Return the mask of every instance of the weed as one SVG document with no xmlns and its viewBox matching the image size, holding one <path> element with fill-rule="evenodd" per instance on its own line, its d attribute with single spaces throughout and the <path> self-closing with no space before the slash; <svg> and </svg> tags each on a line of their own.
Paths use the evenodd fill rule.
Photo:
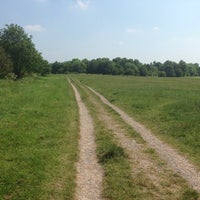
<svg viewBox="0 0 200 200">
<path fill-rule="evenodd" d="M 192 189 L 189 189 L 185 191 L 183 195 L 182 200 L 198 200 L 199 196 L 199 195 L 196 191 Z"/>
<path fill-rule="evenodd" d="M 120 147 L 113 143 L 109 143 L 105 142 L 106 143 L 102 144 L 102 148 L 101 148 L 99 153 L 98 151 L 98 155 L 99 161 L 103 164 L 104 164 L 110 161 L 111 160 L 116 160 L 116 162 L 119 158 L 120 159 L 124 157 L 125 158 L 127 157 L 124 152 L 124 150 Z"/>
</svg>

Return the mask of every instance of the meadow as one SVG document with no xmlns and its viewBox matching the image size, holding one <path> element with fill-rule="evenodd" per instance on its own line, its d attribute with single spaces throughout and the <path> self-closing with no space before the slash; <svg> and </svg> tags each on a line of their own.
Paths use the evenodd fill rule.
<svg viewBox="0 0 200 200">
<path fill-rule="evenodd" d="M 148 146 L 138 133 L 137 133 L 124 122 L 120 119 L 119 115 L 105 105 L 101 105 L 100 99 L 92 93 L 76 80 L 74 82 L 76 86 L 81 94 L 82 99 L 86 104 L 94 121 L 94 123 L 97 148 L 97 157 L 104 170 L 103 187 L 102 196 L 106 199 L 183 199 L 198 199 L 198 194 L 195 190 L 191 189 L 187 183 L 177 174 L 169 170 L 165 162 L 159 159 L 158 154 L 153 149 Z M 126 134 L 137 140 L 138 145 L 138 158 L 131 156 L 135 154 L 135 150 L 127 149 L 127 140 L 125 143 L 119 142 L 122 138 L 117 136 L 119 133 Z M 143 168 L 146 163 L 151 163 L 151 167 Z M 153 166 L 157 169 L 158 174 L 154 173 Z M 153 180 L 149 177 L 154 177 Z M 131 146 L 134 145 L 134 141 Z"/>
<path fill-rule="evenodd" d="M 77 159 L 78 149 L 77 151 L 78 131 L 78 112 L 72 89 L 68 84 L 65 76 L 51 76 L 47 77 L 31 77 L 16 81 L 0 80 L 0 199 L 18 199 L 22 200 L 33 199 L 73 199 L 75 184 L 75 169 L 74 164 Z"/>
<path fill-rule="evenodd" d="M 121 76 L 84 75 L 77 75 L 76 78 L 85 84 L 90 86 L 105 96 L 110 101 L 121 108 L 140 122 L 144 124 L 160 137 L 164 140 L 180 150 L 183 153 L 194 162 L 200 166 L 200 122 L 200 94 L 199 90 L 200 86 L 200 78 L 167 78 L 145 77 Z"/>
<path fill-rule="evenodd" d="M 76 183 L 76 174 L 75 163 L 78 157 L 79 118 L 77 106 L 72 89 L 68 83 L 65 75 L 51 75 L 47 77 L 31 77 L 16 81 L 0 80 L 0 199 L 7 199 L 22 200 L 31 199 L 73 199 Z M 200 149 L 200 136 L 199 132 L 200 128 L 199 122 L 200 118 L 200 95 L 199 91 L 200 83 L 200 79 L 196 78 L 159 78 L 124 76 L 78 75 L 69 75 L 90 86 L 102 94 L 133 117 L 147 126 L 156 134 L 163 139 L 176 147 L 193 161 L 200 165 L 200 156 L 198 153 Z M 112 199 L 120 199 L 122 196 L 124 199 L 143 198 L 151 199 L 151 192 L 141 190 L 141 182 L 135 183 L 131 178 L 131 170 L 127 156 L 123 149 L 116 143 L 110 130 L 98 119 L 95 106 L 91 102 L 87 92 L 79 87 L 83 99 L 89 108 L 95 123 L 95 131 L 97 146 L 97 156 L 105 171 L 103 186 L 103 196 Z M 138 135 L 134 133 L 134 137 L 140 142 L 144 141 Z M 116 118 L 120 118 L 112 110 L 108 111 Z M 144 180 L 145 175 L 140 175 L 139 180 Z M 183 184 L 183 188 L 187 191 L 187 187 L 182 183 L 177 185 Z M 105 156 L 112 154 L 110 160 Z M 150 187 L 147 182 L 144 187 Z M 121 124 L 122 127 L 126 125 Z"/>
</svg>

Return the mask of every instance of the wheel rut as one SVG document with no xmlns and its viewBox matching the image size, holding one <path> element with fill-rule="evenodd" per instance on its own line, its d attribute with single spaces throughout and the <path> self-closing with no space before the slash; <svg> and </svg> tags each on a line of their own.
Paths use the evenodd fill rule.
<svg viewBox="0 0 200 200">
<path fill-rule="evenodd" d="M 166 164 L 158 158 L 158 156 L 152 154 L 147 152 L 152 150 L 147 143 L 138 143 L 131 137 L 127 135 L 127 131 L 123 127 L 123 125 L 120 125 L 106 109 L 101 102 L 96 99 L 82 84 L 78 85 L 87 93 L 88 97 L 88 101 L 92 103 L 91 105 L 96 109 L 96 115 L 105 125 L 113 134 L 118 142 L 119 145 L 124 149 L 127 154 L 129 158 L 129 162 L 132 169 L 132 176 L 134 183 L 142 186 L 141 189 L 142 193 L 146 193 L 148 195 L 153 196 L 146 199 L 170 199 L 174 200 L 176 199 L 180 199 L 180 197 L 184 192 L 184 188 L 187 187 L 187 183 L 180 177 L 175 174 Z"/>
<path fill-rule="evenodd" d="M 147 129 L 144 125 L 141 124 L 136 121 L 126 113 L 120 109 L 116 106 L 112 104 L 103 96 L 90 87 L 87 86 L 88 89 L 97 96 L 98 96 L 103 103 L 111 108 L 120 115 L 121 118 L 129 125 L 140 134 L 143 138 L 149 145 L 151 147 L 159 154 L 160 158 L 164 160 L 170 168 L 172 170 L 184 178 L 192 188 L 196 190 L 200 193 L 200 174 L 199 170 L 184 157 L 180 155 L 177 151 L 168 145 L 163 142 L 154 135 L 153 135 L 151 131 Z M 135 142 L 132 142 L 131 146 L 135 146 Z M 120 138 L 122 142 L 125 138 Z M 127 141 L 123 143 L 131 143 Z M 121 137 L 125 137 L 121 135 L 120 137 Z"/>
<path fill-rule="evenodd" d="M 88 110 L 83 102 L 79 93 L 76 88 L 71 82 L 68 78 L 68 81 L 71 85 L 74 91 L 75 97 L 79 108 L 80 122 L 80 128 L 79 151 L 79 159 L 76 165 L 77 174 L 76 181 L 77 187 L 76 185 L 75 198 L 77 200 L 99 200 L 103 198 L 101 198 L 102 186 L 103 171 L 102 167 L 98 164 L 96 153 L 96 147 L 94 133 L 93 135 L 94 130 L 94 126 L 93 121 L 90 115 L 89 114 Z"/>
<path fill-rule="evenodd" d="M 87 93 L 89 105 L 93 105 L 96 111 L 96 117 L 105 124 L 105 125 L 113 134 L 121 147 L 123 147 L 129 158 L 130 165 L 132 166 L 132 175 L 133 179 L 139 179 L 135 183 L 141 185 L 142 192 L 150 194 L 149 199 L 181 199 L 189 186 L 199 192 L 200 192 L 200 174 L 196 167 L 192 164 L 184 157 L 178 154 L 176 150 L 164 143 L 154 135 L 145 127 L 116 106 L 112 104 L 104 97 L 91 88 L 75 80 L 75 85 L 79 86 Z M 80 142 L 79 140 L 80 156 L 77 165 L 77 184 L 75 196 L 75 200 L 92 199 L 102 199 L 103 189 L 102 184 L 104 175 L 103 170 L 98 163 L 95 151 L 96 147 L 94 133 L 94 125 L 93 120 L 84 104 L 78 91 L 74 85 L 69 81 L 74 91 L 77 103 L 78 103 L 80 116 Z M 106 105 L 119 114 L 122 120 L 140 134 L 146 143 L 139 143 L 135 141 L 133 137 L 128 136 L 126 131 L 121 124 L 112 116 L 114 115 L 107 111 Z M 155 157 L 147 152 L 153 148 L 156 152 Z M 149 177 L 141 183 L 140 178 Z M 101 100 L 97 100 L 96 96 Z"/>
</svg>

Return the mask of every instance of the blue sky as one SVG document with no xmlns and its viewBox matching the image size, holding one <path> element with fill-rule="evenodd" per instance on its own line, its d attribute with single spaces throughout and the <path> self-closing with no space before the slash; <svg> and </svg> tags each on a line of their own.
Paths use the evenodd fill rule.
<svg viewBox="0 0 200 200">
<path fill-rule="evenodd" d="M 147 63 L 154 61 L 154 60 L 163 62 L 167 60 L 179 61 L 181 59 L 187 62 L 200 63 L 200 0 L 0 0 L 0 28 L 5 27 L 5 24 L 15 23 L 23 27 L 27 33 L 33 36 L 33 41 L 38 49 L 49 62 L 70 60 L 73 58 L 86 58 L 91 59 L 101 57 L 106 57 L 111 58 L 118 57 L 124 57 L 138 59 L 142 62 Z"/>
</svg>

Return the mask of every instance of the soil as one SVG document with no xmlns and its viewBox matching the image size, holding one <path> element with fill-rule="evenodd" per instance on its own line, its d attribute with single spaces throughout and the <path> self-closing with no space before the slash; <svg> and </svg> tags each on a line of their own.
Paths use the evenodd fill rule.
<svg viewBox="0 0 200 200">
<path fill-rule="evenodd" d="M 80 95 L 74 85 L 68 80 L 72 87 L 74 91 L 76 100 L 79 108 L 80 122 L 80 128 L 79 151 L 79 159 L 76 166 L 77 172 L 76 184 L 77 184 L 76 188 L 75 197 L 76 200 L 99 200 L 103 198 L 101 198 L 102 186 L 103 170 L 101 167 L 98 163 L 96 153 L 96 147 L 94 133 L 93 135 L 94 127 L 93 120 L 89 114 L 88 110 L 85 105 L 81 99 Z"/>
</svg>

